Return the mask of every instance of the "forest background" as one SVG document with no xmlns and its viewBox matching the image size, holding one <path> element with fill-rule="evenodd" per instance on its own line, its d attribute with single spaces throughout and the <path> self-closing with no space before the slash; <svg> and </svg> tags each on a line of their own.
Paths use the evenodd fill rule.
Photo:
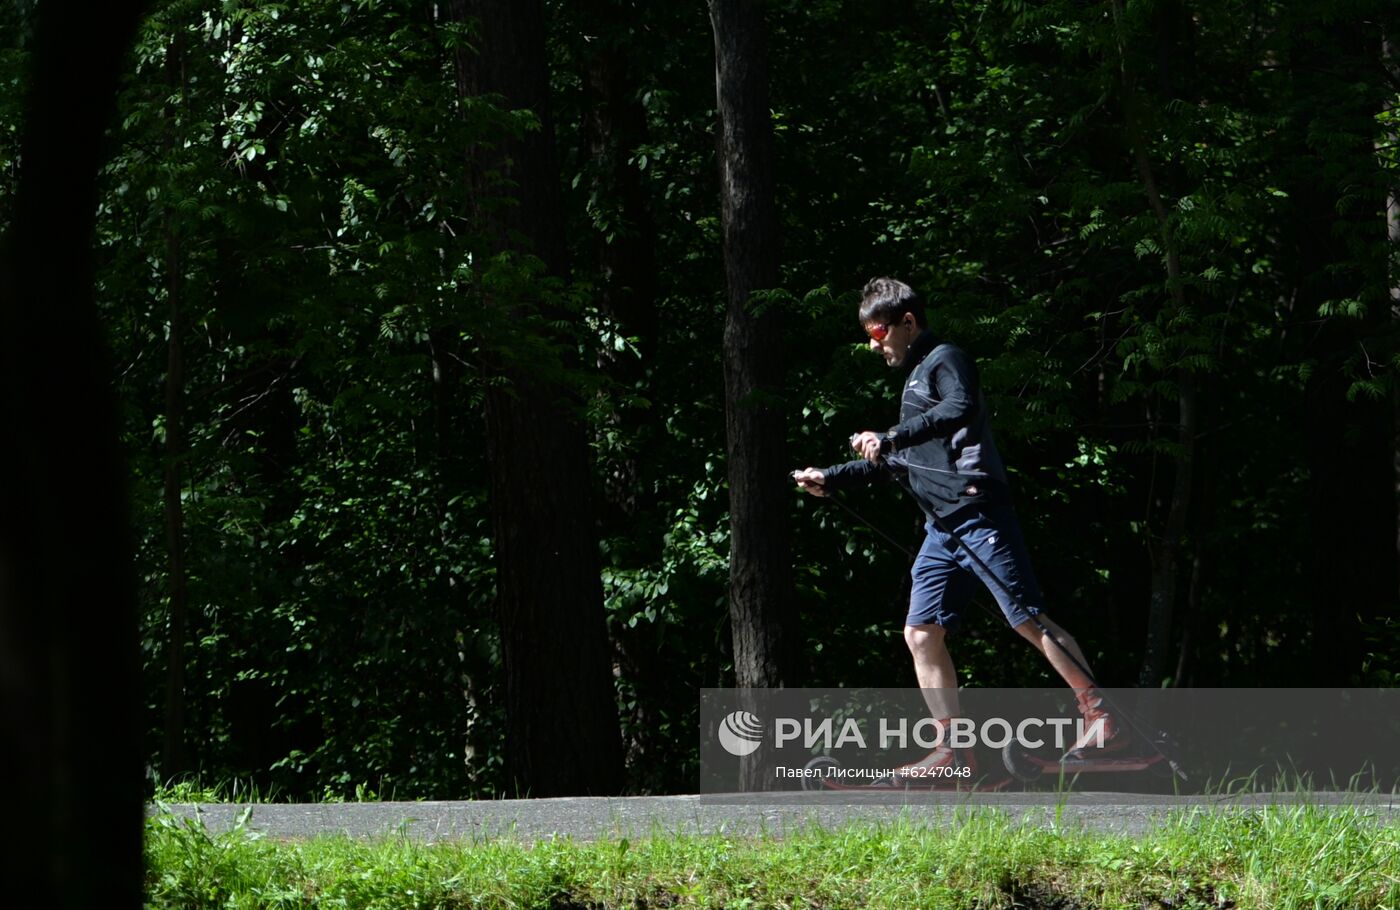
<svg viewBox="0 0 1400 910">
<path fill-rule="evenodd" d="M 854 313 L 860 286 L 877 273 L 904 277 L 929 299 L 933 328 L 976 356 L 1050 611 L 1076 634 L 1105 683 L 1150 686 L 1393 685 L 1400 669 L 1396 343 L 1400 237 L 1396 7 L 1382 3 L 887 0 L 693 4 L 179 0 L 150 4 L 126 63 L 99 179 L 94 278 L 127 462 L 140 616 L 144 749 L 150 780 L 234 781 L 288 798 L 448 798 L 694 789 L 700 687 L 737 685 L 911 686 L 901 630 L 909 558 L 848 514 L 794 492 L 785 470 L 846 460 L 849 433 L 893 424 L 894 377 L 865 347 Z M 0 12 L 0 226 L 13 224 L 36 4 L 15 2 Z M 966 686 L 1048 683 L 1042 663 L 992 619 L 978 615 L 955 648 Z M 886 488 L 845 499 L 879 528 L 917 547 L 915 507 Z"/>
</svg>

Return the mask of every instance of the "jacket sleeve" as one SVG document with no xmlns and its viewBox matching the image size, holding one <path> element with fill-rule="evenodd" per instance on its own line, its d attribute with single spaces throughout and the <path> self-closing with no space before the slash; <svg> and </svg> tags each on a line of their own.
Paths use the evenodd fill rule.
<svg viewBox="0 0 1400 910">
<path fill-rule="evenodd" d="M 825 476 L 827 489 L 834 491 L 866 485 L 875 482 L 893 479 L 893 474 L 883 460 L 878 464 L 874 464 L 864 459 L 856 460 L 821 469 Z"/>
<path fill-rule="evenodd" d="M 940 352 L 930 371 L 929 381 L 939 400 L 933 406 L 902 422 L 892 429 L 892 441 L 896 450 L 920 444 L 933 438 L 946 437 L 967 426 L 976 418 L 980 392 L 978 375 L 975 364 L 971 357 L 960 349 L 949 347 L 946 352 Z"/>
</svg>

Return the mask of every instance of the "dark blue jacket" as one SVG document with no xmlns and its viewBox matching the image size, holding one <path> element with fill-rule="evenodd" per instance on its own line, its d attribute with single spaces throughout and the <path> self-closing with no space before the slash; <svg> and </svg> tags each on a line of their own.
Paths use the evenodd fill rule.
<svg viewBox="0 0 1400 910">
<path fill-rule="evenodd" d="M 860 459 L 824 469 L 827 487 L 833 491 L 883 480 L 896 479 L 912 493 L 922 510 L 931 518 L 945 516 L 969 504 L 992 500 L 1010 502 L 1004 465 L 995 446 L 974 360 L 953 344 L 939 344 L 927 329 L 912 343 L 904 364 L 909 369 L 902 393 L 899 423 L 891 429 L 893 450 L 876 464 Z"/>
</svg>

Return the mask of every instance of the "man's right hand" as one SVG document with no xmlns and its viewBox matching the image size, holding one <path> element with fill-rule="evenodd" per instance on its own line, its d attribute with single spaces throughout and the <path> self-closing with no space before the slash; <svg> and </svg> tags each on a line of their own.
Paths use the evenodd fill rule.
<svg viewBox="0 0 1400 910">
<path fill-rule="evenodd" d="M 791 476 L 801 489 L 812 495 L 824 497 L 830 495 L 825 486 L 826 476 L 822 470 L 810 468 L 793 471 Z"/>
<path fill-rule="evenodd" d="M 872 463 L 878 463 L 886 449 L 885 442 L 887 436 L 871 431 L 865 431 L 853 435 L 850 439 L 851 448 L 861 457 Z"/>
</svg>

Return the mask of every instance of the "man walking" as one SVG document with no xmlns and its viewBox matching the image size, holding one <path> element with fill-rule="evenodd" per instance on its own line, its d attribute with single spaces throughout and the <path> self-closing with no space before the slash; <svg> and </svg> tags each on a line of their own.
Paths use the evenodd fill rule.
<svg viewBox="0 0 1400 910">
<path fill-rule="evenodd" d="M 1075 693 L 1088 733 L 1073 745 L 1065 759 L 1089 758 L 1122 748 L 1128 742 L 1088 676 L 1088 665 L 1075 640 L 1042 613 L 1043 601 L 1012 504 L 1004 467 L 994 443 L 975 364 L 968 354 L 950 343 L 939 343 L 928 329 L 922 300 L 908 284 L 889 278 L 875 278 L 864 288 L 858 319 L 870 338 L 870 349 L 881 354 L 890 367 L 906 369 L 898 424 L 886 432 L 865 431 L 850 438 L 858 460 L 822 469 L 806 468 L 792 473 L 800 488 L 816 496 L 878 481 L 896 480 L 911 493 L 926 516 L 927 536 L 913 565 L 911 598 L 904 633 L 931 715 L 946 728 L 958 714 L 956 673 L 945 638 L 957 630 L 978 580 L 989 589 L 1013 628 L 1039 650 Z M 920 761 L 898 770 L 905 777 L 926 776 L 930 768 L 969 764 L 970 758 L 943 744 Z"/>
</svg>

